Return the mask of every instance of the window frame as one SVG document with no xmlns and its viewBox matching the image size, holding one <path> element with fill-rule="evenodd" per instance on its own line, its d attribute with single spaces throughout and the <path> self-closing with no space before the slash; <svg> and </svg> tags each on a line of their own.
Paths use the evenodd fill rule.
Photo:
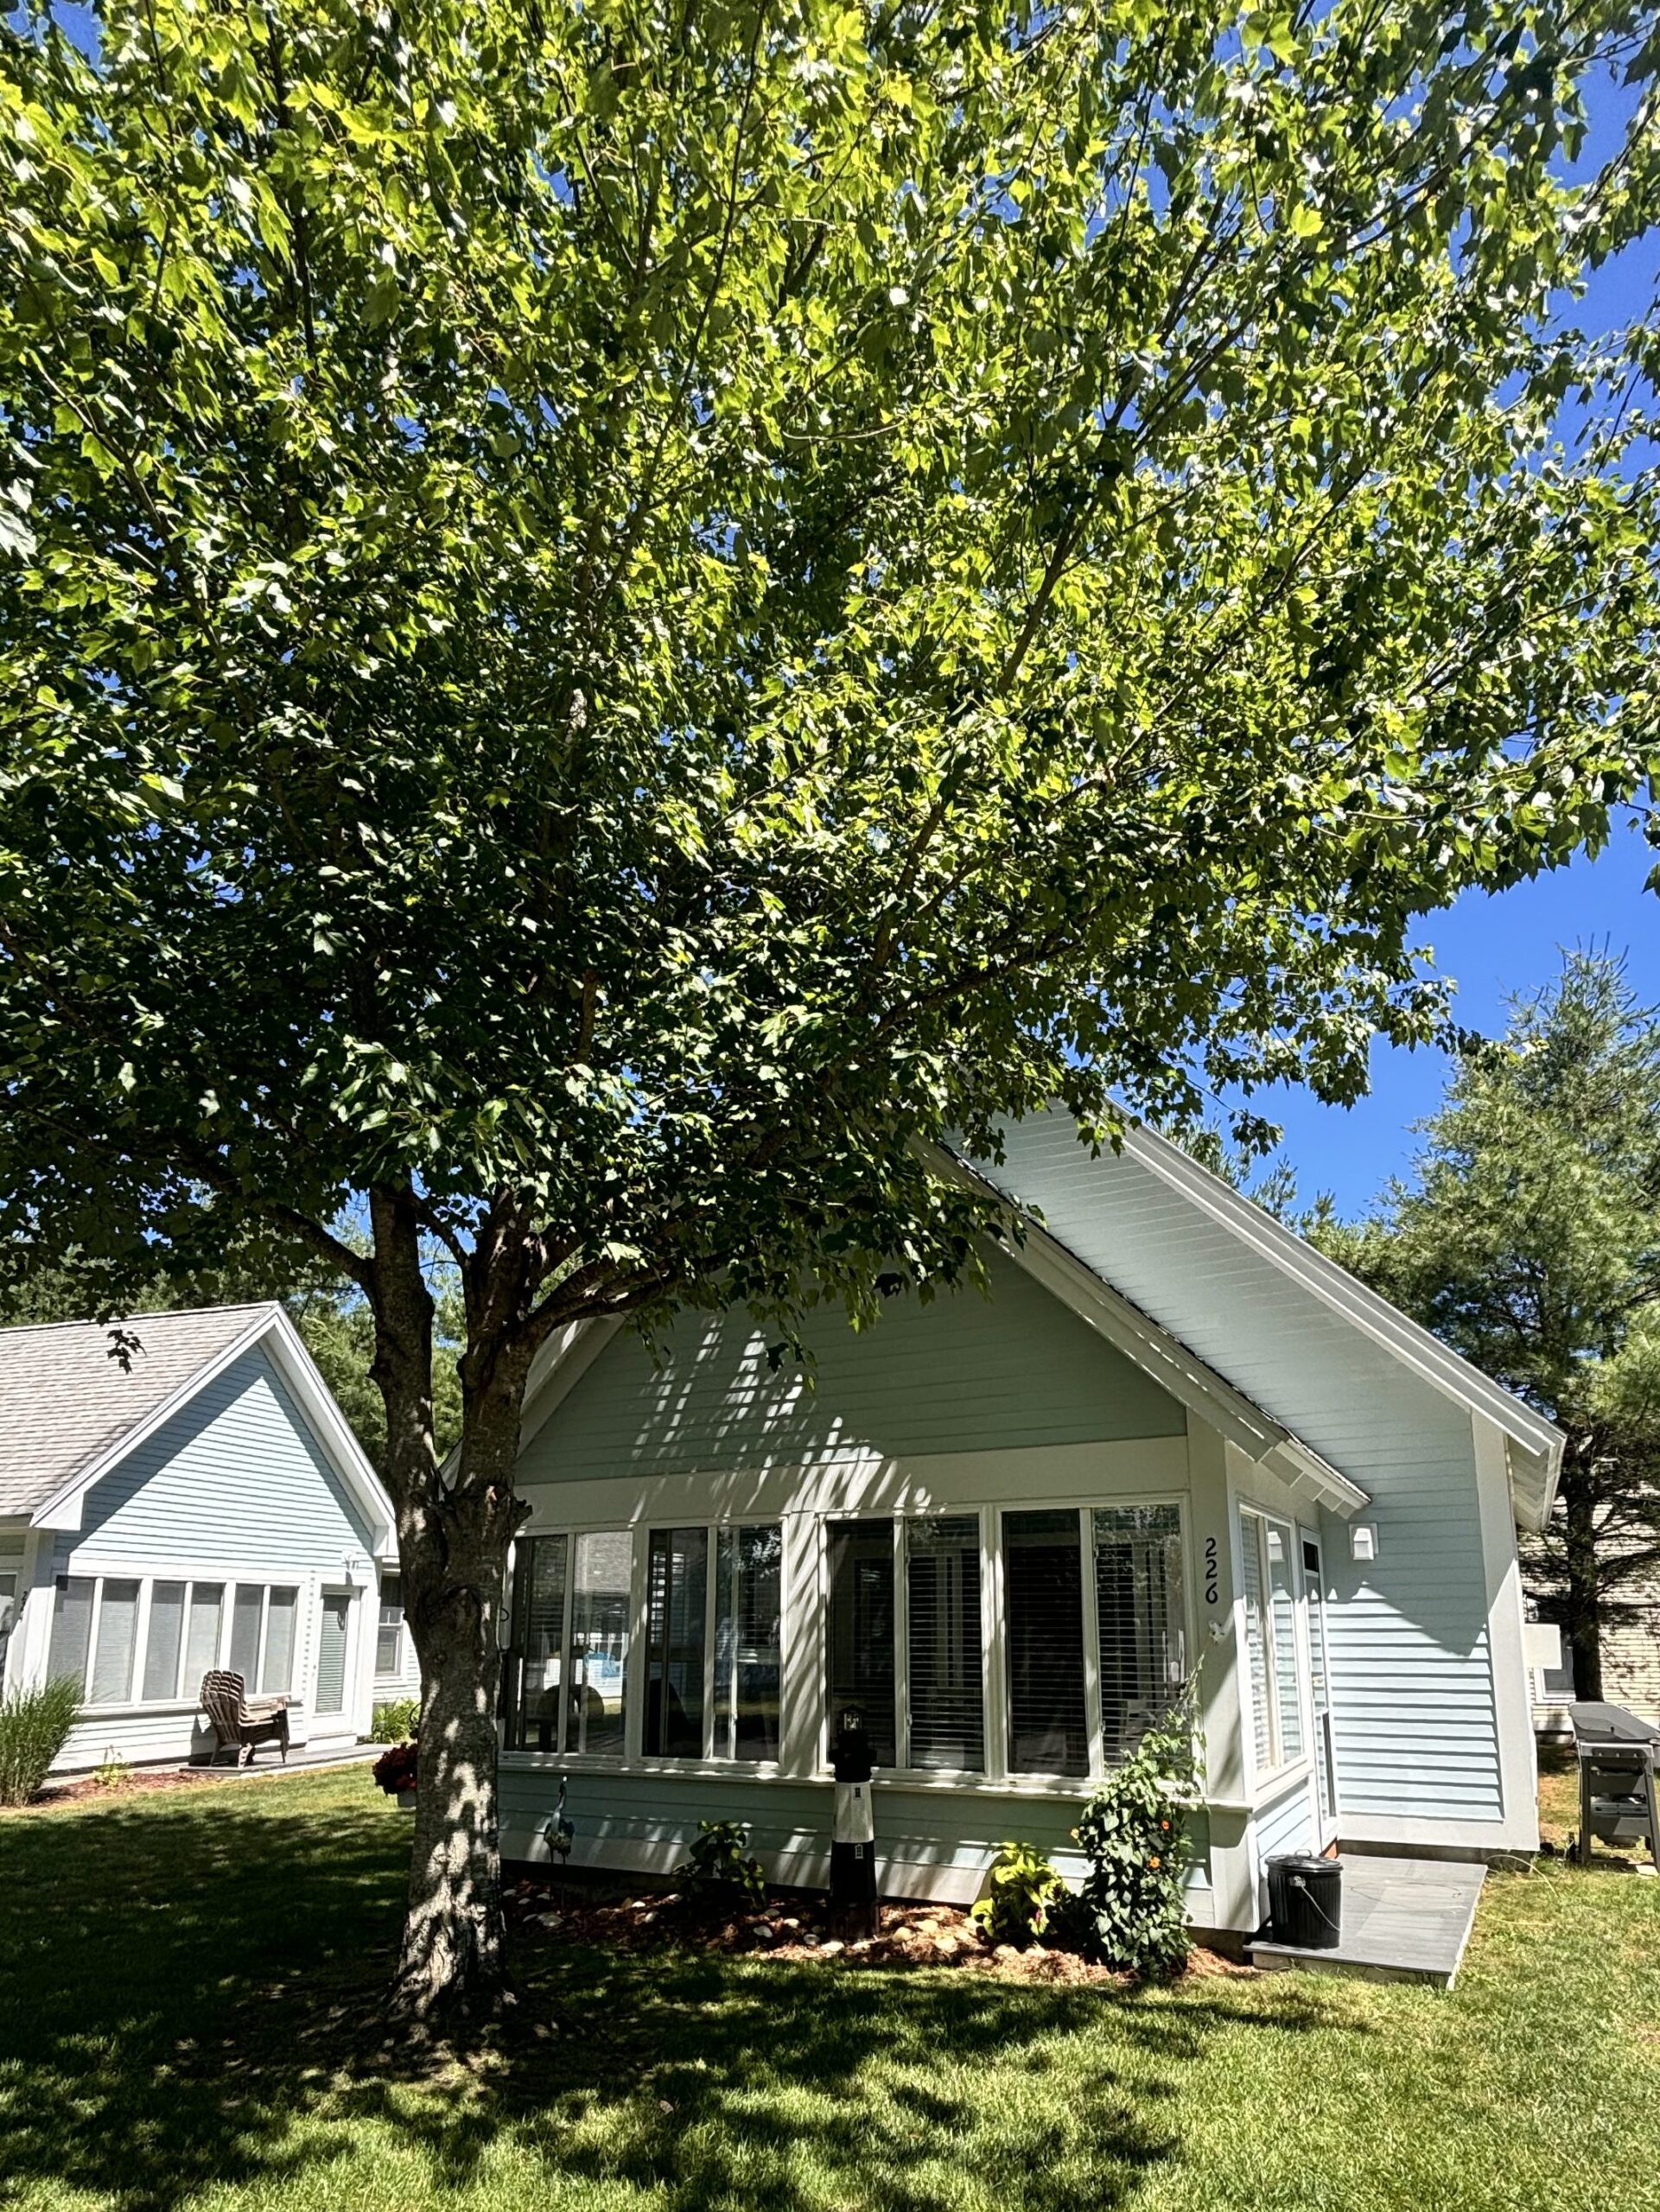
<svg viewBox="0 0 1660 2212">
<path fill-rule="evenodd" d="M 695 1776 L 710 1770 L 724 1775 L 777 1777 L 782 1770 L 785 1722 L 783 1684 L 785 1667 L 785 1599 L 788 1581 L 780 1559 L 779 1675 L 779 1755 L 768 1760 L 741 1758 L 715 1747 L 719 1538 L 747 1529 L 776 1529 L 786 1558 L 786 1515 L 782 1511 L 705 1516 L 692 1512 L 620 1523 L 614 1517 L 532 1523 L 515 1537 L 505 1611 L 510 1635 L 528 1545 L 563 1538 L 568 1545 L 561 1613 L 559 1700 L 550 1751 L 528 1744 L 508 1746 L 509 1717 L 505 1706 L 498 1705 L 497 1725 L 502 1757 L 557 1766 L 573 1763 L 584 1770 L 639 1765 L 665 1775 Z M 645 1747 L 650 1661 L 650 1570 L 652 1537 L 695 1528 L 706 1533 L 703 1748 L 696 1757 L 655 1752 Z M 623 1665 L 622 1749 L 559 1749 L 567 1742 L 571 1687 L 570 1645 L 576 1582 L 576 1548 L 582 1537 L 626 1535 L 630 1543 L 628 1646 Z M 513 1696 L 523 1704 L 523 1654 L 510 1642 L 503 1655 L 514 1662 Z M 523 1711 L 515 1716 L 514 1732 L 524 1735 Z"/>
<path fill-rule="evenodd" d="M 1250 1756 L 1254 1791 L 1297 1776 L 1310 1765 L 1312 1756 L 1311 1700 L 1305 1696 L 1307 1656 L 1306 1601 L 1299 1525 L 1272 1508 L 1242 1498 L 1236 1506 L 1241 1548 L 1254 1542 L 1262 1599 L 1262 1626 L 1266 1678 L 1269 1757 L 1265 1762 L 1258 1756 L 1250 1673 L 1248 1595 L 1240 1578 L 1241 1632 L 1239 1644 L 1243 1734 Z M 1275 1627 L 1268 1535 L 1271 1525 L 1284 1539 L 1292 1614 L 1291 1690 L 1302 1740 L 1300 1749 L 1288 1753 L 1284 1748 L 1278 1641 Z"/>
<path fill-rule="evenodd" d="M 375 1676 L 378 1681 L 401 1678 L 404 1671 L 404 1639 L 406 1624 L 402 1592 L 402 1574 L 401 1570 L 380 1574 L 377 1590 L 377 1609 Z M 394 1624 L 385 1619 L 387 1611 L 395 1610 L 389 1605 L 385 1593 L 389 1581 L 397 1585 L 398 1594 L 395 1609 L 397 1617 Z M 393 1663 L 386 1667 L 381 1666 L 381 1638 L 389 1632 L 393 1637 Z"/>
</svg>

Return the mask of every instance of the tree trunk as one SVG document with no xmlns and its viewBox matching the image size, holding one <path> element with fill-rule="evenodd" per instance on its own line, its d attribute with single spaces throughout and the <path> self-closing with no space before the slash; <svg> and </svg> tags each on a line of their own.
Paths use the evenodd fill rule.
<svg viewBox="0 0 1660 2212">
<path fill-rule="evenodd" d="M 491 2010 L 499 1999 L 505 1974 L 497 1786 L 499 1644 L 509 1545 L 522 1513 L 512 1488 L 530 1354 L 514 1327 L 516 1301 L 492 1301 L 482 1331 L 472 1328 L 463 1370 L 463 1431 L 456 1463 L 445 1481 L 436 1466 L 431 1422 L 432 1301 L 421 1270 L 418 1225 L 408 1192 L 373 1192 L 376 1377 L 387 1408 L 387 1479 L 397 1511 L 405 1614 L 423 1674 L 416 1811 L 404 1934 L 391 1998 L 395 2012 L 408 2018 Z"/>
<path fill-rule="evenodd" d="M 1562 1625 L 1573 1656 L 1575 1694 L 1579 1699 L 1600 1701 L 1603 1694 L 1601 1642 L 1601 1577 L 1598 1560 L 1594 1492 L 1582 1472 L 1565 1469 L 1561 1485 L 1567 1521 L 1564 1566 L 1566 1590 Z"/>
</svg>

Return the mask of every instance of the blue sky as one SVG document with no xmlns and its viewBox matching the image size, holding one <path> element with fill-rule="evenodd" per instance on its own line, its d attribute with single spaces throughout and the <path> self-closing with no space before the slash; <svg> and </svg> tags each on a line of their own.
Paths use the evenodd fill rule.
<svg viewBox="0 0 1660 2212">
<path fill-rule="evenodd" d="M 1458 982 L 1454 1015 L 1462 1026 L 1491 1034 L 1503 1028 L 1506 998 L 1535 990 L 1557 973 L 1563 949 L 1604 944 L 1627 956 L 1631 983 L 1646 1002 L 1660 1006 L 1660 899 L 1643 887 L 1656 859 L 1633 819 L 1624 823 L 1603 854 L 1498 895 L 1467 893 L 1446 912 L 1426 918 L 1416 942 L 1434 950 L 1437 969 Z M 1345 1215 L 1363 1211 L 1391 1175 L 1407 1173 L 1417 1144 L 1410 1126 L 1434 1110 L 1450 1070 L 1445 1053 L 1373 1046 L 1371 1094 L 1352 1109 L 1326 1108 L 1301 1089 L 1259 1095 L 1252 1105 L 1281 1123 L 1302 1197 L 1329 1190 Z M 1574 317 L 1585 329 L 1612 329 L 1656 313 L 1655 247 L 1647 243 L 1600 270 Z M 1597 88 L 1591 99 L 1592 127 L 1578 174 L 1610 151 L 1631 105 L 1631 92 L 1611 85 Z"/>
</svg>

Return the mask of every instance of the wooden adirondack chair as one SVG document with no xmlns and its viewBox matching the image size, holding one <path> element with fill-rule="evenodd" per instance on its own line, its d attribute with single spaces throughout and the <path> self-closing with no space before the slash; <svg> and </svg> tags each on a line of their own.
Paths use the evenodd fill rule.
<svg viewBox="0 0 1660 2212">
<path fill-rule="evenodd" d="M 213 1669 L 203 1676 L 199 1696 L 217 1737 L 213 1764 L 226 1750 L 235 1749 L 237 1765 L 251 1759 L 255 1748 L 264 1741 L 278 1745 L 285 1764 L 290 1739 L 287 1698 L 259 1700 L 250 1705 L 246 1698 L 244 1676 L 230 1670 Z"/>
</svg>

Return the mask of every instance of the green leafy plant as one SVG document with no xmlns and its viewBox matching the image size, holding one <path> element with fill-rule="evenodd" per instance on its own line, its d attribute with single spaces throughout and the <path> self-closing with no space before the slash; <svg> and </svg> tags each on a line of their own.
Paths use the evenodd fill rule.
<svg viewBox="0 0 1660 2212">
<path fill-rule="evenodd" d="M 1002 1843 L 989 1872 L 989 1891 L 970 1907 L 971 1915 L 990 1942 L 1027 1947 L 1049 1933 L 1067 1895 L 1064 1881 L 1051 1862 L 1034 1846 L 1016 1840 Z"/>
<path fill-rule="evenodd" d="M 372 1716 L 371 1740 L 376 1743 L 398 1744 L 414 1735 L 417 1732 L 420 1717 L 419 1697 L 410 1696 L 375 1704 Z"/>
<path fill-rule="evenodd" d="M 1192 1853 L 1185 1821 L 1201 1773 L 1191 1681 L 1160 1722 L 1144 1735 L 1092 1795 L 1073 1834 L 1091 1864 L 1078 1900 L 1076 1923 L 1080 1948 L 1107 1965 L 1148 1976 L 1180 1972 L 1190 1948 L 1182 1885 Z"/>
<path fill-rule="evenodd" d="M 67 1739 L 77 1716 L 80 1698 L 80 1686 L 70 1677 L 58 1677 L 36 1688 L 8 1692 L 0 1700 L 0 1805 L 15 1806 L 28 1803 L 36 1794 Z"/>
<path fill-rule="evenodd" d="M 111 1789 L 118 1789 L 124 1786 L 131 1777 L 131 1765 L 112 1747 L 106 1747 L 105 1758 L 94 1770 L 94 1779 L 100 1787 Z"/>
<path fill-rule="evenodd" d="M 746 1823 L 730 1821 L 701 1821 L 687 1861 L 675 1871 L 675 1880 L 686 1903 L 702 1910 L 727 1910 L 759 1906 L 765 1902 L 765 1878 L 759 1861 L 747 1852 L 749 1831 Z"/>
</svg>

